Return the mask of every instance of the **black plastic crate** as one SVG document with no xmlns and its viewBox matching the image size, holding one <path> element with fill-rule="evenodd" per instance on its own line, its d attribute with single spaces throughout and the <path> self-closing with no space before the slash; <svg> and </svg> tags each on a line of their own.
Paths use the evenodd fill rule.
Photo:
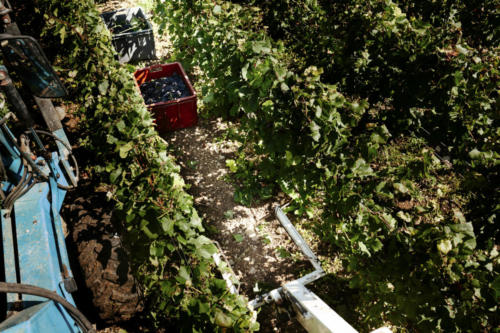
<svg viewBox="0 0 500 333">
<path fill-rule="evenodd" d="M 141 7 L 133 7 L 135 8 L 122 9 L 101 14 L 101 16 L 112 35 L 112 42 L 119 56 L 118 60 L 121 63 L 143 60 L 156 59 L 154 38 L 152 26 L 146 17 Z"/>
</svg>

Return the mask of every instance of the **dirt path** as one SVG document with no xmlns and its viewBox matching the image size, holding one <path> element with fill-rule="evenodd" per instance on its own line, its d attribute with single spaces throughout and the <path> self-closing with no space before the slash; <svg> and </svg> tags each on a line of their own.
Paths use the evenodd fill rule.
<svg viewBox="0 0 500 333">
<path fill-rule="evenodd" d="M 274 218 L 273 209 L 277 201 L 268 201 L 248 208 L 234 202 L 234 187 L 226 178 L 228 171 L 225 165 L 225 160 L 232 157 L 237 148 L 234 143 L 218 140 L 227 128 L 228 124 L 219 119 L 211 120 L 200 120 L 197 126 L 172 132 L 162 136 L 175 151 L 178 161 L 182 168 L 182 174 L 189 187 L 188 192 L 193 196 L 195 205 L 207 228 L 210 237 L 219 243 L 222 250 L 240 283 L 240 293 L 252 299 L 257 295 L 266 292 L 300 276 L 299 270 L 309 267 L 278 221 Z M 265 305 L 258 316 L 262 332 L 304 332 L 301 326 L 285 312 L 272 305 Z M 138 6 L 146 7 L 147 0 L 110 0 L 98 6 L 102 12 Z M 159 59 L 139 64 L 147 66 L 157 63 L 165 63 L 161 59 L 168 58 L 171 48 L 171 42 L 165 37 L 160 38 L 155 33 L 156 54 Z"/>
<path fill-rule="evenodd" d="M 200 120 L 198 126 L 180 130 L 163 135 L 167 142 L 175 148 L 185 181 L 191 186 L 188 192 L 193 196 L 196 207 L 209 229 L 210 237 L 219 243 L 240 282 L 240 293 L 252 299 L 258 294 L 279 286 L 298 277 L 298 270 L 307 266 L 286 232 L 275 218 L 272 210 L 277 201 L 269 201 L 249 207 L 242 206 L 234 201 L 234 187 L 226 180 L 228 172 L 224 160 L 231 158 L 237 148 L 232 142 L 218 140 L 229 125 L 219 119 L 213 120 Z M 288 320 L 278 320 L 271 305 L 267 305 L 258 316 L 263 332 L 301 332 L 300 326 Z"/>
</svg>

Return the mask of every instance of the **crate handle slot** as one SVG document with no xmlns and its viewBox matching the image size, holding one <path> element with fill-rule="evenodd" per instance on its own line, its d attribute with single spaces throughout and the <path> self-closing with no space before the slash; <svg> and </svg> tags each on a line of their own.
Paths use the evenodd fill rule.
<svg viewBox="0 0 500 333">
<path fill-rule="evenodd" d="M 126 8 L 121 8 L 123 9 L 119 9 L 114 12 L 114 15 L 125 13 L 125 15 L 128 11 L 128 9 Z"/>
<path fill-rule="evenodd" d="M 136 75 L 136 80 L 139 86 L 140 85 L 141 85 L 146 82 L 147 74 L 147 72 L 145 71 L 143 72 L 141 72 Z"/>
<path fill-rule="evenodd" d="M 162 65 L 154 65 L 150 67 L 150 72 L 153 73 L 162 71 L 163 69 Z"/>
</svg>

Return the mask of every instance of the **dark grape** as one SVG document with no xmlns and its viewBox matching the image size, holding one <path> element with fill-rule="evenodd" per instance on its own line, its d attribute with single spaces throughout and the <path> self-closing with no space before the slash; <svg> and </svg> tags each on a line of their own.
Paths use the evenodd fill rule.
<svg viewBox="0 0 500 333">
<path fill-rule="evenodd" d="M 144 99 L 146 104 L 153 104 L 161 102 L 166 102 L 191 95 L 183 80 L 178 73 L 174 73 L 171 77 L 165 77 L 154 80 L 149 81 L 142 84 L 140 86 L 141 93 Z"/>
</svg>

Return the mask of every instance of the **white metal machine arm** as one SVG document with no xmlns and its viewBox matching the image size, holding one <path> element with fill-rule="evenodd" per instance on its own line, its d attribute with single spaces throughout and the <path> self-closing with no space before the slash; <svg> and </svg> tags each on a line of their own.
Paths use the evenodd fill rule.
<svg viewBox="0 0 500 333">
<path fill-rule="evenodd" d="M 356 330 L 314 293 L 304 286 L 324 276 L 325 272 L 322 268 L 319 260 L 293 225 L 284 213 L 279 206 L 275 208 L 275 213 L 281 224 L 315 269 L 313 272 L 286 284 L 282 287 L 275 289 L 268 293 L 260 296 L 253 300 L 249 303 L 250 307 L 254 309 L 266 303 L 270 303 L 275 302 L 280 304 L 284 299 L 290 303 L 296 314 L 298 320 L 301 324 L 308 332 L 317 333 L 357 333 Z M 382 327 L 371 333 L 391 333 L 390 328 Z"/>
</svg>

